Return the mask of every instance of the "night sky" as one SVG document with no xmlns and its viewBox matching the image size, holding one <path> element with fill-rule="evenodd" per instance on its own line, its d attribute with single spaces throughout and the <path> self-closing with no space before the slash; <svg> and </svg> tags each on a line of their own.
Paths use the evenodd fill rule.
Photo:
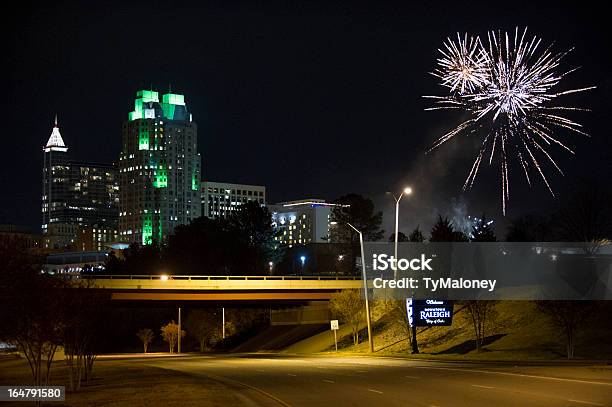
<svg viewBox="0 0 612 407">
<path fill-rule="evenodd" d="M 555 190 L 560 191 L 580 177 L 591 176 L 608 183 L 612 174 L 610 115 L 612 96 L 609 12 L 591 7 L 577 8 L 584 2 L 575 2 L 571 9 L 557 4 L 491 2 L 481 7 L 469 2 L 455 2 L 450 6 L 379 2 L 368 3 L 298 2 L 255 4 L 221 2 L 190 7 L 183 2 L 144 2 L 122 5 L 105 2 L 22 4 L 20 10 L 3 10 L 2 21 L 5 77 L 0 172 L 0 222 L 27 225 L 37 231 L 40 226 L 42 147 L 50 135 L 54 115 L 58 113 L 61 132 L 73 158 L 87 161 L 116 162 L 121 144 L 121 124 L 126 119 L 137 90 L 150 87 L 182 93 L 197 124 L 204 179 L 266 185 L 269 202 L 315 197 L 331 199 L 353 191 L 372 198 L 385 213 L 385 229 L 391 231 L 393 201 L 384 191 L 398 190 L 408 182 L 416 193 L 402 204 L 402 230 L 418 225 L 428 228 L 436 214 L 487 215 L 495 217 L 503 235 L 497 166 L 485 166 L 474 190 L 462 194 L 461 186 L 470 169 L 479 138 L 461 138 L 426 156 L 425 152 L 432 142 L 460 120 L 462 115 L 423 111 L 429 104 L 421 95 L 445 93 L 429 73 L 435 66 L 438 48 L 447 37 L 458 31 L 484 35 L 488 29 L 514 30 L 515 26 L 525 27 L 559 51 L 574 47 L 564 66 L 583 66 L 566 81 L 566 86 L 596 85 L 598 89 L 571 100 L 594 111 L 571 116 L 584 125 L 592 138 L 567 133 L 564 138 L 578 152 L 574 158 L 560 150 L 553 150 L 567 176 L 560 178 L 547 166 Z M 554 203 L 540 180 L 529 190 L 518 168 L 512 168 L 509 217 L 528 212 L 547 212 Z"/>
</svg>

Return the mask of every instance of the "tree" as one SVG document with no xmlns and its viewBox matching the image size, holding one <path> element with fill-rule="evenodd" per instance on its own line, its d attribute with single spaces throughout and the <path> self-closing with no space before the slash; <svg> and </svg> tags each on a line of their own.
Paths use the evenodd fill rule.
<svg viewBox="0 0 612 407">
<path fill-rule="evenodd" d="M 467 242 L 468 240 L 467 236 L 461 232 L 455 230 L 451 221 L 447 217 L 443 218 L 440 214 L 438 217 L 438 221 L 433 225 L 430 236 L 430 242 Z"/>
<path fill-rule="evenodd" d="M 539 310 L 548 315 L 552 320 L 555 325 L 563 330 L 566 341 L 566 351 L 568 359 L 573 359 L 575 352 L 575 335 L 580 325 L 584 325 L 588 321 L 588 317 L 595 306 L 594 302 L 586 301 L 537 301 L 536 304 Z"/>
<path fill-rule="evenodd" d="M 431 229 L 429 241 L 434 243 L 443 242 L 467 242 L 468 240 L 467 236 L 463 233 L 455 230 L 451 221 L 446 217 L 438 215 L 438 219 Z M 451 272 L 452 245 L 439 245 L 436 249 L 438 257 L 436 271 L 434 271 L 440 275 L 449 276 Z M 412 353 L 419 353 L 418 347 L 417 332 L 416 325 L 411 327 L 412 333 Z"/>
<path fill-rule="evenodd" d="M 466 308 L 472 320 L 474 330 L 476 347 L 477 351 L 480 351 L 485 342 L 487 326 L 494 318 L 495 314 L 495 301 L 487 300 L 471 300 L 466 302 Z M 486 218 L 484 214 L 481 218 L 477 218 L 471 230 L 471 241 L 476 242 L 496 242 L 496 237 L 492 225 L 493 221 Z M 483 267 L 481 247 L 477 246 L 474 255 L 474 266 L 478 274 L 484 273 Z"/>
<path fill-rule="evenodd" d="M 571 186 L 560 199 L 558 207 L 554 217 L 555 231 L 560 241 L 575 242 L 594 242 L 609 241 L 612 237 L 612 207 L 610 203 L 612 199 L 612 192 L 609 187 L 590 179 L 586 179 Z"/>
<path fill-rule="evenodd" d="M 398 232 L 398 242 L 408 242 L 409 240 L 409 239 L 402 231 Z M 392 243 L 395 242 L 395 233 L 392 233 L 390 236 L 388 241 Z"/>
<path fill-rule="evenodd" d="M 417 226 L 410 234 L 408 237 L 408 241 L 411 242 L 416 242 L 420 243 L 425 241 L 424 237 L 421 231 L 419 226 Z"/>
<path fill-rule="evenodd" d="M 250 332 L 258 330 L 260 328 L 269 326 L 270 322 L 270 315 L 269 308 L 226 308 L 225 311 L 226 336 L 240 335 L 246 332 Z"/>
<path fill-rule="evenodd" d="M 552 226 L 554 239 L 560 241 L 589 243 L 582 246 L 586 256 L 590 256 L 597 251 L 602 243 L 609 242 L 612 237 L 612 208 L 610 204 L 612 193 L 608 184 L 603 184 L 591 179 L 584 179 L 577 183 L 571 185 L 560 198 L 556 212 L 552 216 Z M 596 304 L 589 301 L 574 301 L 556 300 L 554 301 L 536 301 L 538 308 L 551 317 L 555 325 L 562 330 L 566 339 L 567 359 L 573 358 L 575 350 L 575 338 L 577 330 L 584 325 Z M 592 267 L 585 266 L 577 270 L 578 275 L 571 276 L 579 280 L 597 278 Z"/>
<path fill-rule="evenodd" d="M 551 220 L 546 217 L 534 214 L 529 214 L 512 220 L 508 228 L 505 241 L 509 242 L 543 242 L 554 241 Z"/>
<path fill-rule="evenodd" d="M 173 353 L 178 340 L 179 330 L 179 326 L 173 320 L 161 328 L 161 333 L 162 339 L 168 343 L 169 347 L 169 351 L 171 354 Z M 181 338 L 185 337 L 186 333 L 184 330 L 181 330 Z"/>
<path fill-rule="evenodd" d="M 338 205 L 332 209 L 332 213 L 331 220 L 337 224 L 331 237 L 331 241 L 335 243 L 345 243 L 358 244 L 359 240 L 358 235 L 353 229 L 347 226 L 348 222 L 363 233 L 364 240 L 373 241 L 380 240 L 384 235 L 384 230 L 381 229 L 382 219 L 382 212 L 376 212 L 373 201 L 358 194 L 349 194 L 339 198 L 334 202 Z"/>
<path fill-rule="evenodd" d="M 173 235 L 169 238 L 167 246 L 163 253 L 163 263 L 177 274 L 245 275 L 260 275 L 269 273 L 269 261 L 276 263 L 282 254 L 282 250 L 274 239 L 276 232 L 272 226 L 270 212 L 264 207 L 253 201 L 242 204 L 226 219 L 211 219 L 203 217 L 194 220 L 188 225 L 177 226 Z"/>
<path fill-rule="evenodd" d="M 127 249 L 123 250 L 123 259 L 119 259 L 113 252 L 109 256 L 105 264 L 107 274 L 128 274 L 147 275 L 158 274 L 162 268 L 162 248 L 156 244 L 146 245 L 141 245 L 137 243 L 132 243 Z"/>
<path fill-rule="evenodd" d="M 194 220 L 189 225 L 180 225 L 175 228 L 174 234 L 170 236 L 164 252 L 164 264 L 176 274 L 193 275 L 201 274 L 218 275 L 228 275 L 241 273 L 244 259 L 245 248 L 236 233 L 229 226 L 227 220 L 221 218 L 215 219 L 210 219 L 206 217 L 201 217 Z"/>
<path fill-rule="evenodd" d="M 492 225 L 493 221 L 486 218 L 487 217 L 483 214 L 481 218 L 476 218 L 476 219 L 472 227 L 470 240 L 474 242 L 493 242 L 497 241 Z"/>
<path fill-rule="evenodd" d="M 103 339 L 108 333 L 106 325 L 106 317 L 110 299 L 107 293 L 99 291 L 93 291 L 94 286 L 91 280 L 71 281 L 70 287 L 65 289 L 63 293 L 63 315 L 62 334 L 65 358 L 69 376 L 69 389 L 74 390 L 79 390 L 83 379 L 89 381 L 95 361 L 102 347 Z"/>
<path fill-rule="evenodd" d="M 262 274 L 262 271 L 266 270 L 270 261 L 276 264 L 282 256 L 282 251 L 275 239 L 277 232 L 272 226 L 271 219 L 271 215 L 267 207 L 262 205 L 255 201 L 249 201 L 239 206 L 237 210 L 232 213 L 228 219 L 229 227 L 233 229 L 242 242 L 250 255 L 250 259 L 248 265 L 250 274 Z"/>
<path fill-rule="evenodd" d="M 393 300 L 386 303 L 387 309 L 387 314 L 391 322 L 393 329 L 402 333 L 408 339 L 412 342 L 412 334 L 407 312 L 406 305 L 406 301 L 402 300 Z"/>
<path fill-rule="evenodd" d="M 154 335 L 153 331 L 148 328 L 144 328 L 139 330 L 136 334 L 137 337 L 142 341 L 143 345 L 143 353 L 147 353 L 148 348 L 149 344 L 153 341 Z"/>
<path fill-rule="evenodd" d="M 359 342 L 359 331 L 360 325 L 363 321 L 365 314 L 364 307 L 366 306 L 360 290 L 356 289 L 350 289 L 348 290 L 343 290 L 334 294 L 330 302 L 330 306 L 333 313 L 339 317 L 343 322 L 347 323 L 351 326 L 354 344 L 357 345 Z"/>
<path fill-rule="evenodd" d="M 208 309 L 192 309 L 188 315 L 185 324 L 190 334 L 196 338 L 199 344 L 200 352 L 204 352 L 211 341 L 219 337 L 219 332 L 221 328 L 221 322 L 214 310 Z"/>
<path fill-rule="evenodd" d="M 466 308 L 471 318 L 473 325 L 475 336 L 476 351 L 480 351 L 485 342 L 487 327 L 494 315 L 494 312 L 496 301 L 488 300 L 470 300 L 465 302 Z"/>
<path fill-rule="evenodd" d="M 57 348 L 62 342 L 63 308 L 63 296 L 61 291 L 64 286 L 64 281 L 41 273 L 41 259 L 28 253 L 25 248 L 16 246 L 15 242 L 0 241 L 0 310 L 0 339 L 17 347 L 24 355 L 29 365 L 34 385 L 48 385 L 54 355 Z"/>
</svg>

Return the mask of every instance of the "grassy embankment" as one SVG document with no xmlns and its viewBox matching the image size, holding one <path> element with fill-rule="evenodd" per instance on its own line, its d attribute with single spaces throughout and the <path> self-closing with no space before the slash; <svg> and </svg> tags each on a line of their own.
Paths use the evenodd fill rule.
<svg viewBox="0 0 612 407">
<path fill-rule="evenodd" d="M 557 327 L 553 325 L 549 317 L 538 311 L 534 303 L 526 301 L 505 301 L 497 304 L 495 308 L 495 316 L 490 322 L 487 333 L 488 342 L 480 352 L 475 351 L 473 326 L 469 315 L 465 310 L 455 313 L 452 327 L 419 328 L 418 338 L 421 354 L 413 357 L 424 358 L 470 360 L 514 360 L 518 361 L 539 360 L 565 360 L 565 338 L 563 332 Z M 587 319 L 577 331 L 576 344 L 576 359 L 612 360 L 612 322 L 609 312 L 602 312 Z M 375 351 L 377 355 L 400 356 L 411 356 L 408 341 L 405 334 L 392 319 L 384 304 L 378 302 L 372 310 Z M 301 353 L 333 352 L 333 335 L 329 330 L 296 343 L 286 348 L 284 352 Z M 353 346 L 349 326 L 342 326 L 338 332 L 339 344 L 339 351 L 346 353 L 367 353 L 366 329 L 361 330 L 361 344 Z M 610 311 L 610 306 L 605 304 L 606 311 Z"/>
</svg>

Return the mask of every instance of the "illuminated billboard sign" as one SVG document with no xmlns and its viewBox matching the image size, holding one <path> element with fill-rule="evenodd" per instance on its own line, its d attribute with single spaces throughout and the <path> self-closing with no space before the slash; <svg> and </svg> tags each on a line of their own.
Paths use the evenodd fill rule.
<svg viewBox="0 0 612 407">
<path fill-rule="evenodd" d="M 427 299 L 422 300 L 407 298 L 406 303 L 406 307 L 408 315 L 408 321 L 410 326 L 414 325 L 418 327 L 421 326 L 448 326 L 452 325 L 453 309 L 453 302 L 448 300 Z"/>
</svg>

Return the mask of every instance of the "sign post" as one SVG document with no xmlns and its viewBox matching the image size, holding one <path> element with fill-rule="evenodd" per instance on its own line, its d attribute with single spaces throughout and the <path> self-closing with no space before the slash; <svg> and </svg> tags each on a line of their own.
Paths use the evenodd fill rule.
<svg viewBox="0 0 612 407">
<path fill-rule="evenodd" d="M 339 325 L 338 320 L 332 320 L 330 321 L 331 325 L 331 331 L 332 329 L 334 333 L 335 347 L 336 353 L 338 349 L 337 342 L 337 330 L 339 329 Z"/>
</svg>

